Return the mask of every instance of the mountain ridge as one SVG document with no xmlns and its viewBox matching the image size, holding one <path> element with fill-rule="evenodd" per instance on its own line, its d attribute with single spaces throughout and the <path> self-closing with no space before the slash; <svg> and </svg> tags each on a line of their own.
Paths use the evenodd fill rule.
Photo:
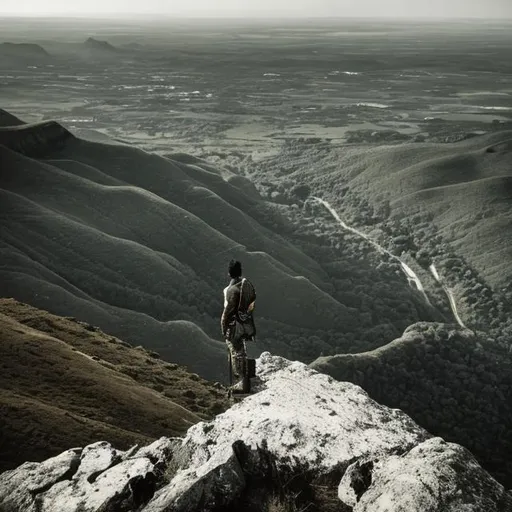
<svg viewBox="0 0 512 512">
<path fill-rule="evenodd" d="M 60 124 L 54 121 L 45 121 L 43 122 L 28 124 L 24 123 L 13 126 L 0 126 L 0 144 L 15 152 L 28 156 L 44 156 L 48 151 L 62 148 L 73 136 L 69 131 Z"/>
<path fill-rule="evenodd" d="M 46 58 L 51 55 L 40 45 L 35 43 L 20 43 L 4 42 L 0 44 L 0 54 L 9 57 L 34 58 Z"/>
<path fill-rule="evenodd" d="M 113 53 L 121 51 L 107 41 L 101 40 L 96 39 L 90 36 L 82 45 L 86 48 L 95 51 L 106 52 Z"/>
<path fill-rule="evenodd" d="M 0 127 L 13 126 L 17 126 L 21 125 L 26 124 L 26 123 L 17 117 L 7 111 L 0 108 Z"/>
</svg>

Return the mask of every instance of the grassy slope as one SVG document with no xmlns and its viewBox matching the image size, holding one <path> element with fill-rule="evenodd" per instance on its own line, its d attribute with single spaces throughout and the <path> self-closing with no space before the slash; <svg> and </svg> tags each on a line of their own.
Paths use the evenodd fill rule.
<svg viewBox="0 0 512 512">
<path fill-rule="evenodd" d="M 444 238 L 453 245 L 485 278 L 492 287 L 512 279 L 512 254 L 508 240 L 512 239 L 512 186 L 512 132 L 503 132 L 474 138 L 454 144 L 424 144 L 369 148 L 365 147 L 355 147 L 340 154 L 330 155 L 328 159 L 332 165 L 325 165 L 326 172 L 316 180 L 315 185 L 327 195 L 335 196 L 339 188 L 348 187 L 351 195 L 363 198 L 377 209 L 387 202 L 391 208 L 391 214 L 399 218 L 411 216 L 415 213 L 429 213 Z M 346 201 L 338 197 L 340 207 Z"/>
<path fill-rule="evenodd" d="M 223 389 L 174 364 L 161 361 L 156 354 L 134 347 L 76 319 L 59 317 L 11 299 L 0 299 L 0 429 L 2 433 L 0 449 L 0 471 L 14 467 L 27 460 L 42 460 L 72 446 L 81 446 L 99 439 L 105 439 L 125 447 L 140 442 L 145 442 L 163 435 L 181 435 L 193 424 L 203 418 L 209 418 L 229 407 Z"/>
<path fill-rule="evenodd" d="M 17 126 L 25 124 L 22 120 L 2 109 L 0 109 L 0 127 L 13 126 Z"/>
<path fill-rule="evenodd" d="M 410 213 L 428 211 L 435 215 L 435 224 L 439 226 L 439 233 L 447 240 L 451 241 L 456 253 L 465 255 L 474 267 L 479 270 L 491 286 L 496 287 L 508 282 L 512 276 L 512 246 L 508 242 L 512 237 L 512 166 L 510 176 L 485 178 L 465 183 L 427 189 L 397 200 L 392 204 L 396 210 Z"/>
<path fill-rule="evenodd" d="M 499 349 L 483 335 L 475 335 L 457 330 L 453 326 L 434 324 L 415 324 L 407 329 L 402 337 L 371 352 L 320 358 L 310 366 L 339 380 L 347 380 L 362 386 L 375 400 L 391 407 L 402 409 L 421 425 L 432 433 L 464 445 L 478 457 L 484 466 L 500 479 L 507 487 L 512 487 L 512 435 L 508 427 L 512 421 L 512 404 L 508 398 L 512 389 L 512 358 L 510 352 Z"/>
</svg>

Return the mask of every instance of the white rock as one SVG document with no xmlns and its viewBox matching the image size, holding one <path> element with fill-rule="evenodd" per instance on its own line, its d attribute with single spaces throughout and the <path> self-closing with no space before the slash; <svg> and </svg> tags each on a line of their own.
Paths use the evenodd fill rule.
<svg viewBox="0 0 512 512">
<path fill-rule="evenodd" d="M 154 469 L 155 465 L 164 457 L 170 457 L 171 448 L 177 443 L 174 439 L 162 438 L 152 444 L 137 451 L 133 448 L 127 452 L 118 451 L 106 442 L 98 442 L 81 449 L 69 451 L 42 463 L 28 463 L 15 470 L 0 475 L 0 511 L 25 512 L 94 512 L 123 493 L 129 492 L 128 485 L 136 476 L 144 477 Z"/>
<path fill-rule="evenodd" d="M 177 438 L 172 438 L 162 437 L 149 445 L 141 448 L 129 456 L 133 458 L 146 457 L 152 460 L 157 460 L 159 461 L 168 459 L 172 453 L 181 443 L 181 439 Z"/>
<path fill-rule="evenodd" d="M 204 464 L 197 469 L 192 468 L 185 470 L 167 486 L 162 489 L 148 505 L 144 508 L 144 512 L 164 512 L 170 510 L 174 512 L 193 512 L 203 510 L 209 510 L 215 506 L 228 506 L 234 498 L 241 494 L 245 486 L 244 474 L 233 451 L 220 453 L 224 456 L 216 457 L 215 464 L 208 465 Z"/>
<path fill-rule="evenodd" d="M 102 473 L 98 477 L 91 485 L 86 478 L 77 480 L 62 482 L 52 487 L 48 492 L 43 495 L 39 512 L 95 512 L 103 505 L 107 503 L 124 490 L 131 479 L 138 475 L 145 475 L 153 469 L 153 464 L 146 458 L 127 459 Z"/>
<path fill-rule="evenodd" d="M 371 453 L 383 453 L 396 450 L 406 451 L 431 436 L 401 411 L 387 408 L 375 402 L 359 387 L 350 383 L 336 381 L 328 376 L 318 373 L 301 363 L 293 362 L 264 353 L 258 361 L 258 374 L 261 380 L 260 391 L 237 404 L 210 423 L 200 423 L 190 428 L 183 443 L 193 450 L 192 464 L 197 467 L 205 463 L 215 463 L 215 457 L 211 456 L 225 450 L 229 452 L 233 443 L 239 439 L 252 448 L 263 447 L 289 467 L 298 466 L 315 468 L 320 474 L 329 472 L 343 463 L 347 464 L 355 458 Z"/>
<path fill-rule="evenodd" d="M 402 456 L 390 456 L 376 461 L 371 472 L 371 481 L 366 480 L 366 486 L 362 485 L 360 475 L 368 475 L 368 471 L 360 471 L 357 463 L 348 469 L 341 481 L 338 494 L 341 501 L 352 507 L 354 512 L 423 512 L 428 511 L 451 512 L 494 512 L 512 510 L 506 503 L 505 489 L 480 467 L 472 455 L 461 446 L 446 442 L 440 438 L 433 438 L 421 444 Z M 359 488 L 359 498 L 354 490 Z"/>
<path fill-rule="evenodd" d="M 14 470 L 5 472 L 0 475 L 0 510 L 8 510 L 28 512 L 36 511 L 35 506 L 34 498 L 46 489 L 49 488 L 76 468 L 79 462 L 81 449 L 73 449 L 62 453 L 41 463 L 34 463 L 28 462 Z"/>
<path fill-rule="evenodd" d="M 84 448 L 81 455 L 79 468 L 73 477 L 73 480 L 78 480 L 94 478 L 95 475 L 104 471 L 121 459 L 122 452 L 115 449 L 107 442 L 102 441 L 92 444 Z"/>
<path fill-rule="evenodd" d="M 82 450 L 66 452 L 41 464 L 29 463 L 0 476 L 0 511 L 5 512 L 102 512 L 118 509 L 123 499 L 123 510 L 142 512 L 192 512 L 222 510 L 233 505 L 240 496 L 245 499 L 250 475 L 269 485 L 269 479 L 282 475 L 343 476 L 338 488 L 339 500 L 358 512 L 512 512 L 512 498 L 475 460 L 466 449 L 431 436 L 402 412 L 379 405 L 357 386 L 322 375 L 302 364 L 264 353 L 257 362 L 259 380 L 254 393 L 210 422 L 202 422 L 190 428 L 185 438 L 162 438 L 143 448 L 120 452 L 104 442 L 93 444 Z M 163 469 L 167 475 L 154 495 L 155 485 Z"/>
<path fill-rule="evenodd" d="M 261 381 L 257 393 L 246 398 L 209 423 L 200 423 L 190 428 L 180 447 L 188 456 L 188 468 L 179 470 L 169 485 L 157 494 L 145 510 L 155 512 L 168 509 L 184 511 L 195 511 L 193 499 L 189 508 L 182 504 L 178 508 L 180 496 L 195 494 L 196 490 L 210 485 L 210 480 L 218 481 L 217 474 L 230 475 L 224 491 L 226 500 L 234 499 L 240 491 L 238 470 L 234 468 L 232 445 L 238 440 L 251 448 L 262 447 L 272 455 L 278 467 L 311 469 L 320 475 L 348 466 L 353 459 L 376 453 L 404 452 L 431 436 L 401 411 L 389 409 L 376 403 L 359 387 L 349 383 L 338 382 L 327 376 L 318 373 L 299 362 L 292 362 L 264 353 L 258 361 L 258 374 Z"/>
</svg>

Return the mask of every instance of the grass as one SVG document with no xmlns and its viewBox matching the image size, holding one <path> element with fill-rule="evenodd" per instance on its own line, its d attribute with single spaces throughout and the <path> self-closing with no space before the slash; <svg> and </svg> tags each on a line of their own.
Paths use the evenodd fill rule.
<svg viewBox="0 0 512 512">
<path fill-rule="evenodd" d="M 1 450 L 0 470 L 12 468 L 27 460 L 43 460 L 73 446 L 78 446 L 104 439 L 122 448 L 138 443 L 146 443 L 161 436 L 180 436 L 194 423 L 212 417 L 230 407 L 221 384 L 210 383 L 174 364 L 162 361 L 156 353 L 126 343 L 76 319 L 62 318 L 9 299 L 1 299 L 0 304 L 0 365 Z"/>
</svg>

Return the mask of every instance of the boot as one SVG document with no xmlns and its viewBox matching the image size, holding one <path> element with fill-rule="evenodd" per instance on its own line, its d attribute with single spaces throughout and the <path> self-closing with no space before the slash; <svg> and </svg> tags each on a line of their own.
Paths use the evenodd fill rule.
<svg viewBox="0 0 512 512">
<path fill-rule="evenodd" d="M 250 390 L 250 380 L 248 376 L 247 369 L 247 363 L 246 358 L 242 355 L 236 355 L 233 359 L 233 369 L 234 383 L 232 387 L 234 392 L 243 393 L 248 393 Z"/>
</svg>

